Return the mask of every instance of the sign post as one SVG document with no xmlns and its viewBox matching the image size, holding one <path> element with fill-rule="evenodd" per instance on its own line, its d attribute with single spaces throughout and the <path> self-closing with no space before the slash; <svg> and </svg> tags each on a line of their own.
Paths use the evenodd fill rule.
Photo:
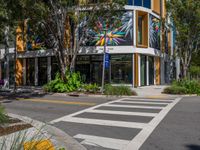
<svg viewBox="0 0 200 150">
<path fill-rule="evenodd" d="M 106 62 L 105 64 L 106 60 L 106 52 L 107 38 L 107 31 L 105 28 L 104 32 L 105 30 L 104 35 L 104 45 L 103 58 L 103 64 L 102 77 L 102 83 L 101 92 L 103 95 L 104 90 L 104 86 L 105 72 Z"/>
</svg>

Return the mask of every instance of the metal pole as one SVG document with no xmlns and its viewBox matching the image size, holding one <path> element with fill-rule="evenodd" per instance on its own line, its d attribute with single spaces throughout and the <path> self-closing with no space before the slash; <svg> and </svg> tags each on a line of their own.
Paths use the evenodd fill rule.
<svg viewBox="0 0 200 150">
<path fill-rule="evenodd" d="M 104 32 L 105 30 L 104 37 L 104 47 L 103 56 L 104 54 L 103 59 L 103 64 L 102 77 L 102 83 L 101 92 L 103 95 L 104 90 L 104 86 L 105 72 L 105 56 L 106 50 L 106 46 L 107 42 L 106 44 L 107 35 L 107 31 L 105 28 Z"/>
</svg>

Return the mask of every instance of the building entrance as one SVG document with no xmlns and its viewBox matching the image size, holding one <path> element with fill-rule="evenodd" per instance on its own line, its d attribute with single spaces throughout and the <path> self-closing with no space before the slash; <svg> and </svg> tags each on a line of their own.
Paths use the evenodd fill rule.
<svg viewBox="0 0 200 150">
<path fill-rule="evenodd" d="M 154 57 L 150 57 L 149 55 L 149 84 L 152 85 L 154 84 Z"/>
<path fill-rule="evenodd" d="M 48 79 L 47 78 L 47 57 L 40 57 L 42 58 L 38 58 L 38 85 L 41 86 L 45 84 L 46 84 Z"/>
<path fill-rule="evenodd" d="M 35 58 L 27 58 L 26 61 L 26 84 L 29 86 L 34 86 L 35 82 L 34 84 L 35 80 Z"/>
</svg>

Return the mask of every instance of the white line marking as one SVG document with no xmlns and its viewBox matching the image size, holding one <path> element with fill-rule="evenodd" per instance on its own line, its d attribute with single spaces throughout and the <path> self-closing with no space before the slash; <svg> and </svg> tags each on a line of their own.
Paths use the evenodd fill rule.
<svg viewBox="0 0 200 150">
<path fill-rule="evenodd" d="M 157 105 L 155 104 L 162 105 L 166 105 L 171 103 L 166 103 L 152 102 L 144 102 L 140 101 L 142 102 L 132 101 L 120 101 L 117 103 L 125 103 L 138 104 L 153 104 Z M 114 101 L 114 103 L 115 103 L 115 102 Z"/>
<path fill-rule="evenodd" d="M 149 124 L 149 125 L 144 128 L 143 129 L 139 134 L 134 137 L 134 138 L 128 145 L 125 149 L 122 150 L 138 150 L 151 134 L 158 125 L 164 118 L 169 112 L 182 98 L 178 98 L 176 99 L 175 99 L 173 103 L 170 104 L 161 111 Z"/>
<path fill-rule="evenodd" d="M 169 102 L 170 103 L 174 101 L 175 100 L 171 100 L 165 99 L 167 100 L 157 99 L 138 99 L 126 98 L 126 100 L 130 100 L 134 101 L 138 100 L 136 101 L 149 101 L 162 102 Z"/>
<path fill-rule="evenodd" d="M 106 114 L 124 115 L 133 116 L 145 116 L 150 117 L 154 117 L 159 113 L 150 113 L 136 112 L 132 112 L 118 111 L 103 110 L 89 110 L 85 112 L 93 113 Z"/>
<path fill-rule="evenodd" d="M 98 105 L 85 109 L 71 114 L 69 115 L 67 115 L 57 119 L 51 121 L 50 124 L 55 124 L 53 123 L 59 122 L 66 118 L 71 117 L 84 113 L 85 111 L 92 110 L 105 105 L 106 104 L 111 104 L 111 103 L 120 101 L 125 99 L 126 98 L 121 98 L 123 99 L 120 99 L 112 101 Z"/>
<path fill-rule="evenodd" d="M 110 107 L 117 107 L 130 108 L 138 108 L 151 109 L 160 109 L 158 110 L 165 108 L 163 107 L 152 106 L 148 106 L 134 105 L 129 106 L 131 105 L 121 105 L 111 104 L 107 104 L 103 106 Z"/>
<path fill-rule="evenodd" d="M 126 140 L 116 139 L 103 137 L 95 136 L 87 135 L 79 134 L 75 136 L 73 137 L 77 139 L 81 139 L 85 140 L 81 142 L 81 144 L 92 145 L 92 146 L 101 147 L 107 148 L 111 149 L 120 150 L 126 146 L 130 141 Z"/>
<path fill-rule="evenodd" d="M 65 118 L 61 121 L 70 122 L 76 123 L 87 124 L 97 125 L 108 126 L 118 127 L 133 128 L 137 128 L 141 129 L 144 128 L 149 124 L 145 123 L 132 122 L 118 121 L 105 120 L 97 119 L 82 118 L 74 117 L 67 117 Z"/>
</svg>

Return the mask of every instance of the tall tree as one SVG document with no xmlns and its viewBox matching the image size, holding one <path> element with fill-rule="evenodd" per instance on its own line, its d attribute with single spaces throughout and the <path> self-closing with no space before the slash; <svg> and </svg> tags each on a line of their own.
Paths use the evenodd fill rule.
<svg viewBox="0 0 200 150">
<path fill-rule="evenodd" d="M 40 28 L 47 42 L 48 47 L 52 49 L 56 56 L 57 57 L 62 79 L 66 81 L 66 69 L 70 68 L 73 72 L 73 70 L 75 63 L 77 52 L 78 52 L 80 43 L 84 40 L 86 34 L 82 34 L 81 38 L 79 35 L 79 27 L 80 11 L 87 11 L 91 12 L 87 17 L 87 21 L 81 26 L 86 29 L 90 25 L 95 22 L 98 16 L 108 16 L 108 15 L 112 16 L 115 11 L 122 8 L 121 6 L 125 5 L 125 0 L 115 0 L 109 1 L 103 0 L 97 3 L 93 4 L 86 2 L 88 1 L 74 0 L 56 0 L 58 1 L 50 0 L 35 0 L 37 1 L 29 0 L 15 0 L 15 2 L 12 0 L 2 0 L 8 5 L 7 9 L 12 15 L 10 16 L 15 16 L 15 19 L 22 20 L 27 19 L 32 27 L 36 29 Z M 72 33 L 70 36 L 66 36 L 66 27 L 69 23 L 69 16 L 72 23 Z M 69 39 L 73 39 L 71 46 L 66 46 L 66 41 L 69 41 Z M 83 32 L 87 30 L 82 30 Z"/>
<path fill-rule="evenodd" d="M 193 54 L 197 53 L 200 49 L 200 1 L 194 0 L 169 0 L 167 6 L 169 11 L 169 15 L 172 19 L 177 31 L 176 36 L 176 49 L 177 53 L 180 58 L 181 62 L 182 73 L 183 77 L 187 77 L 187 73 L 192 59 Z"/>
</svg>

